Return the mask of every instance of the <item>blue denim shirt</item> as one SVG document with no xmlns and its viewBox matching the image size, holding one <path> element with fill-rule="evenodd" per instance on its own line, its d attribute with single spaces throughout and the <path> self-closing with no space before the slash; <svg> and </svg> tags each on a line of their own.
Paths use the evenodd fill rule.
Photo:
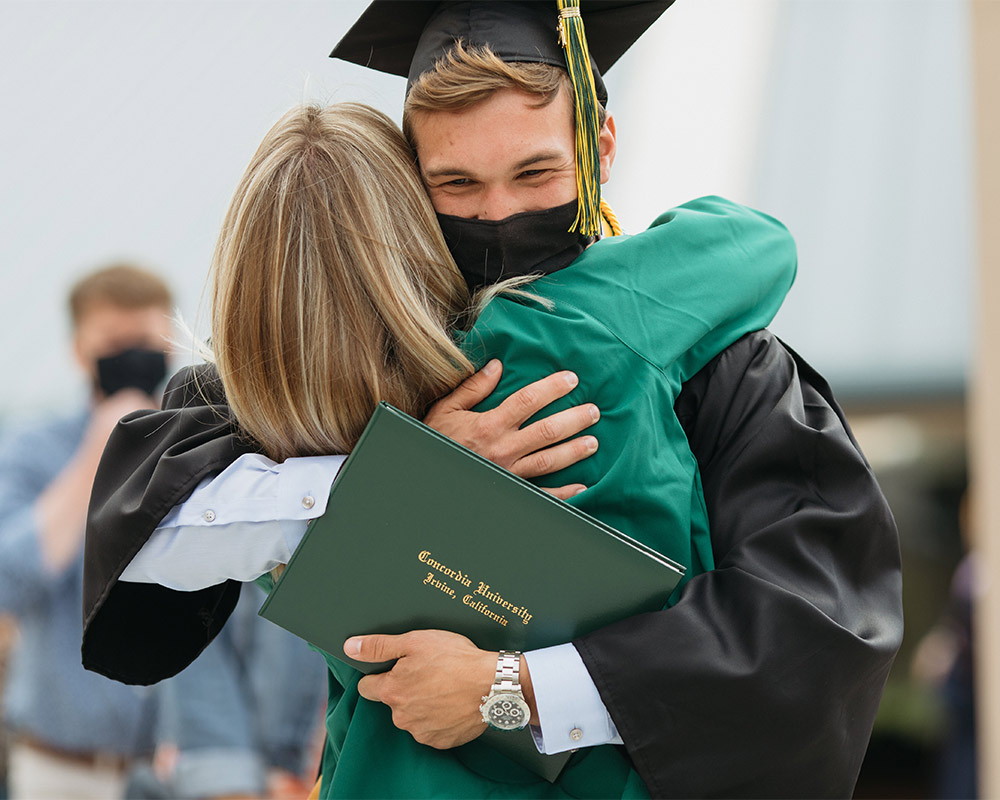
<svg viewBox="0 0 1000 800">
<path fill-rule="evenodd" d="M 233 794 L 265 794 L 267 769 L 280 768 L 301 775 L 311 767 L 322 725 L 326 696 L 326 666 L 324 660 L 300 639 L 256 615 L 265 594 L 254 584 L 245 584 L 237 607 L 219 635 L 187 669 L 156 687 L 161 711 L 160 740 L 175 743 L 180 752 L 171 788 L 172 796 L 188 798 Z"/>
<path fill-rule="evenodd" d="M 124 685 L 83 669 L 81 665 L 83 548 L 61 572 L 48 571 L 42 563 L 34 505 L 41 493 L 71 459 L 82 438 L 89 416 L 83 412 L 70 417 L 31 426 L 9 427 L 0 443 L 0 610 L 15 615 L 21 636 L 12 656 L 4 698 L 4 719 L 11 731 L 30 736 L 58 748 L 75 751 L 132 754 L 150 749 L 152 728 L 152 699 L 148 689 Z"/>
</svg>

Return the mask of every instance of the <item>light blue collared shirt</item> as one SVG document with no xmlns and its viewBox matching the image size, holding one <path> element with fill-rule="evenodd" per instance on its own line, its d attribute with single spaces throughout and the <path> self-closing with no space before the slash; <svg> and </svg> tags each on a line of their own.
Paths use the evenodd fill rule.
<svg viewBox="0 0 1000 800">
<path fill-rule="evenodd" d="M 287 563 L 305 532 L 309 521 L 325 513 L 331 487 L 346 457 L 342 456 L 295 457 L 279 464 L 260 454 L 243 455 L 216 477 L 203 480 L 186 502 L 172 509 L 122 574 L 122 581 L 156 583 L 184 592 L 215 585 L 227 579 L 251 581 L 280 564 Z M 533 731 L 539 751 L 549 753 L 622 741 L 576 648 L 570 643 L 526 653 L 541 726 Z"/>
<path fill-rule="evenodd" d="M 82 628 L 83 534 L 81 529 L 79 550 L 60 571 L 52 571 L 42 561 L 37 500 L 77 452 L 89 420 L 89 412 L 83 411 L 70 417 L 54 419 L 32 425 L 12 425 L 0 443 L 0 611 L 15 616 L 21 634 L 7 673 L 4 695 L 5 724 L 16 735 L 34 738 L 52 747 L 83 753 L 100 752 L 131 756 L 152 748 L 153 702 L 146 687 L 127 686 L 83 668 L 80 655 Z"/>
<path fill-rule="evenodd" d="M 307 775 L 312 765 L 314 736 L 326 698 L 326 662 L 300 639 L 256 615 L 265 595 L 256 585 L 245 585 L 231 618 L 213 642 L 185 670 L 157 685 L 160 740 L 176 744 L 179 756 L 168 788 L 170 796 L 182 800 L 228 795 L 264 796 L 267 792 L 267 775 L 270 768 L 279 768 L 298 775 Z"/>
</svg>

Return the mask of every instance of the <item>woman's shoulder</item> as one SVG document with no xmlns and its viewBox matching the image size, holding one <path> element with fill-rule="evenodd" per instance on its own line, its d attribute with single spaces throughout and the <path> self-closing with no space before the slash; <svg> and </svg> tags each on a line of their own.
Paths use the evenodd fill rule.
<svg viewBox="0 0 1000 800">
<path fill-rule="evenodd" d="M 227 405 L 223 384 L 213 363 L 202 363 L 181 368 L 171 377 L 164 391 L 163 409 L 172 409 L 196 406 L 222 406 Z"/>
</svg>

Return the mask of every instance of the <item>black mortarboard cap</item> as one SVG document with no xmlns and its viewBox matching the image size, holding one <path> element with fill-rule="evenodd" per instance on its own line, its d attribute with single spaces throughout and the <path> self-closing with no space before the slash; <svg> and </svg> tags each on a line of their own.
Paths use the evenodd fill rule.
<svg viewBox="0 0 1000 800">
<path fill-rule="evenodd" d="M 455 0 L 449 3 L 438 0 L 374 0 L 332 51 L 331 56 L 380 71 L 406 77 L 411 84 L 426 71 L 460 38 L 468 46 L 488 45 L 496 55 L 508 62 L 542 62 L 566 68 L 565 57 L 557 33 L 557 8 L 555 0 Z M 606 96 L 600 78 L 675 0 L 581 0 L 581 12 L 586 24 L 588 44 L 600 101 L 605 104 Z"/>
<path fill-rule="evenodd" d="M 671 4 L 674 0 L 444 0 L 374 0 L 332 51 L 331 56 L 383 72 L 408 77 L 408 88 L 460 40 L 469 48 L 488 46 L 502 61 L 546 63 L 568 70 L 576 102 L 577 164 L 580 210 L 574 228 L 591 235 L 599 232 L 600 179 L 597 150 L 598 132 L 595 101 L 607 105 L 607 92 L 601 77 Z"/>
</svg>

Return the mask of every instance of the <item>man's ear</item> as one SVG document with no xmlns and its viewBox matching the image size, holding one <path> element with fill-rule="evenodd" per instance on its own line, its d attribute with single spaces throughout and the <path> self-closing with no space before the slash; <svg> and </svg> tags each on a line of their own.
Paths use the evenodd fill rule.
<svg viewBox="0 0 1000 800">
<path fill-rule="evenodd" d="M 599 156 L 601 175 L 600 181 L 603 185 L 610 179 L 612 166 L 616 152 L 616 130 L 613 115 L 609 112 L 606 117 L 605 123 L 599 134 Z"/>
</svg>

